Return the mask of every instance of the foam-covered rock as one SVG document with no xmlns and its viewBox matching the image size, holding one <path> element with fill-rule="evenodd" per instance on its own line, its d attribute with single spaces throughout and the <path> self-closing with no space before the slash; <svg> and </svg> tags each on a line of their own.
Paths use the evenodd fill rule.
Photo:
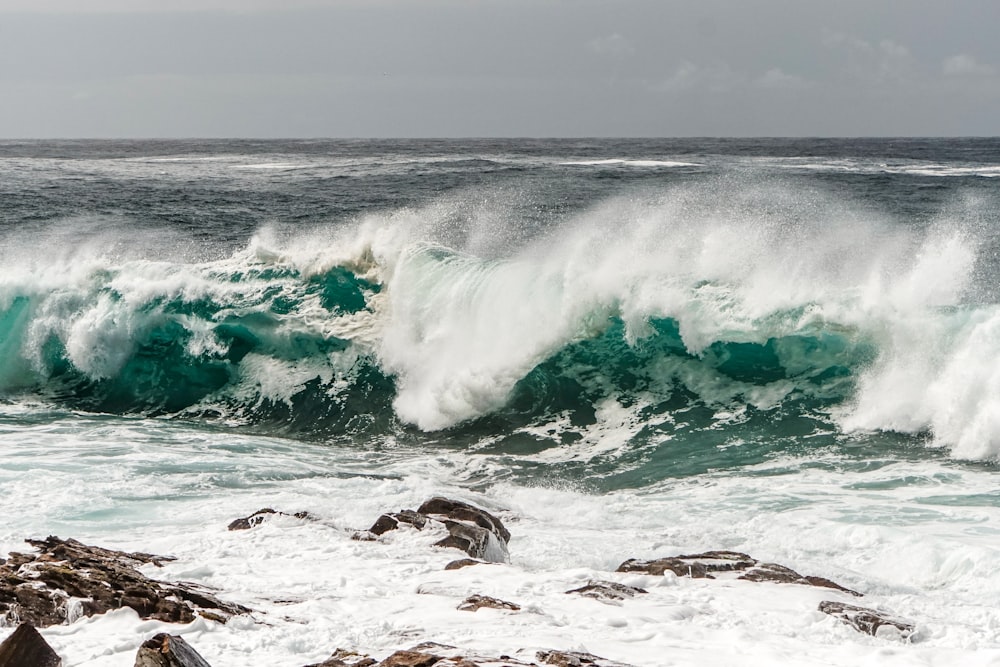
<svg viewBox="0 0 1000 667">
<path fill-rule="evenodd" d="M 220 600 L 205 590 L 191 584 L 161 582 L 148 578 L 135 568 L 144 564 L 159 566 L 172 558 L 142 553 L 130 553 L 86 545 L 74 540 L 51 536 L 43 540 L 26 540 L 39 551 L 35 554 L 12 553 L 6 563 L 0 566 L 0 619 L 9 623 L 24 621 L 37 626 L 47 626 L 72 621 L 78 615 L 89 616 L 129 606 L 143 618 L 182 623 L 191 622 L 198 614 L 223 622 L 233 615 L 249 612 L 247 608 Z"/>
<path fill-rule="evenodd" d="M 137 653 L 134 667 L 210 667 L 209 663 L 181 637 L 164 633 L 160 633 L 146 641 L 141 645 Z"/>
<path fill-rule="evenodd" d="M 915 626 L 912 622 L 893 616 L 885 612 L 834 601 L 822 601 L 817 609 L 822 612 L 837 618 L 860 632 L 874 636 L 886 637 L 893 636 L 904 639 L 909 637 L 913 634 Z"/>
</svg>

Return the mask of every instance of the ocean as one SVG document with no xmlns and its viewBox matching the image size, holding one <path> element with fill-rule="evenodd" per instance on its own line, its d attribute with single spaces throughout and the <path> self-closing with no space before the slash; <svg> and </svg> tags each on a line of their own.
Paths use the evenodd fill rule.
<svg viewBox="0 0 1000 667">
<path fill-rule="evenodd" d="M 634 665 L 1000 665 L 1000 139 L 673 139 L 0 141 L 0 553 L 28 549 L 23 539 L 57 535 L 114 548 L 174 555 L 179 559 L 150 575 L 199 583 L 257 611 L 223 625 L 203 618 L 182 628 L 140 619 L 128 608 L 43 631 L 68 665 L 129 666 L 141 641 L 164 628 L 184 635 L 213 665 L 299 667 L 345 647 L 380 655 L 426 640 L 508 655 L 519 649 L 583 650 Z M 863 603 L 912 620 L 918 629 L 910 639 L 865 636 L 815 609 L 823 594 L 801 586 L 613 574 L 622 560 L 730 548 L 864 591 Z M 510 564 L 444 572 L 454 554 L 410 530 L 370 543 L 350 539 L 383 512 L 414 507 L 432 495 L 456 497 L 501 514 L 511 531 Z M 613 579 L 650 589 L 644 599 L 607 605 L 562 594 L 589 579 Z M 319 522 L 278 518 L 249 532 L 230 533 L 227 523 L 262 507 L 312 513 Z M 521 613 L 454 610 L 473 591 L 522 602 Z"/>
</svg>

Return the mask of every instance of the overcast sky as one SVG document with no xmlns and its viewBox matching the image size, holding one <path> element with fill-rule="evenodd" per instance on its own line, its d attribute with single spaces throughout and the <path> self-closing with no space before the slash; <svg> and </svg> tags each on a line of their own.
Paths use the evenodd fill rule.
<svg viewBox="0 0 1000 667">
<path fill-rule="evenodd" d="M 465 136 L 745 136 L 1000 135 L 1000 0 L 65 0 L 0 0 L 0 137 L 344 137 Z"/>
</svg>

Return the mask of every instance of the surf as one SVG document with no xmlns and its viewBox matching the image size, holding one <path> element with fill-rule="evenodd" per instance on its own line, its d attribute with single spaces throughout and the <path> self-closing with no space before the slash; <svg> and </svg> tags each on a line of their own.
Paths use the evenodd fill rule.
<svg viewBox="0 0 1000 667">
<path fill-rule="evenodd" d="M 98 244 L 6 257 L 0 280 L 0 394 L 10 401 L 28 395 L 84 411 L 208 420 L 321 439 L 437 438 L 444 432 L 473 448 L 501 437 L 544 450 L 595 437 L 603 418 L 629 422 L 626 449 L 678 438 L 680 422 L 703 434 L 734 420 L 789 426 L 796 419 L 807 433 L 899 432 L 946 449 L 958 458 L 989 459 L 1000 453 L 1000 424 L 990 416 L 1000 397 L 1000 367 L 995 366 L 1000 311 L 981 295 L 983 242 L 974 228 L 945 214 L 928 225 L 904 224 L 828 192 L 721 177 L 710 183 L 676 186 L 608 200 L 545 225 L 513 216 L 504 207 L 457 219 L 453 200 L 374 214 L 291 233 L 263 228 L 248 245 L 214 258 L 159 257 L 155 242 L 129 253 L 109 252 Z"/>
</svg>

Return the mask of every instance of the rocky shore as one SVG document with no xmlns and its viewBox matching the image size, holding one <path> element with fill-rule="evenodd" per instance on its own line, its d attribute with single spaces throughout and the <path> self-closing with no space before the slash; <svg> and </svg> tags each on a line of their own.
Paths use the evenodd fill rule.
<svg viewBox="0 0 1000 667">
<path fill-rule="evenodd" d="M 43 540 L 27 539 L 34 553 L 12 553 L 0 562 L 0 625 L 18 627 L 0 646 L 0 667 L 58 667 L 63 662 L 36 630 L 127 607 L 143 618 L 172 623 L 188 623 L 199 616 L 218 623 L 253 613 L 251 607 L 223 599 L 226 593 L 185 582 L 164 582 L 151 575 L 172 557 L 108 549 L 52 536 Z M 914 623 L 879 610 L 850 603 L 864 595 L 821 576 L 805 575 L 779 564 L 760 561 L 744 553 L 722 550 L 666 556 L 649 560 L 627 559 L 615 572 L 712 580 L 810 587 L 829 591 L 832 598 L 819 603 L 818 611 L 833 616 L 859 632 L 883 638 L 909 639 L 914 633 Z M 509 563 L 511 534 L 499 517 L 466 502 L 434 496 L 416 508 L 387 512 L 376 518 L 370 528 L 352 533 L 357 542 L 378 542 L 393 531 L 429 531 L 439 536 L 433 547 L 463 551 L 465 556 L 447 563 L 446 571 Z M 329 659 L 307 667 L 488 667 L 534 665 L 620 667 L 624 664 L 583 652 L 512 646 L 509 654 L 483 655 L 458 647 L 427 642 L 405 645 L 381 660 L 366 653 L 364 647 L 332 647 Z M 208 667 L 208 662 L 180 636 L 160 632 L 143 643 L 136 655 L 135 667 Z M 595 579 L 564 593 L 619 605 L 649 594 L 645 589 L 616 581 L 610 572 L 608 579 Z M 455 601 L 455 609 L 472 613 L 484 608 L 512 614 L 526 613 L 519 602 L 475 593 Z M 286 513 L 266 508 L 231 523 L 228 530 L 253 530 L 276 517 L 289 516 L 301 521 L 319 520 L 306 512 Z"/>
</svg>

